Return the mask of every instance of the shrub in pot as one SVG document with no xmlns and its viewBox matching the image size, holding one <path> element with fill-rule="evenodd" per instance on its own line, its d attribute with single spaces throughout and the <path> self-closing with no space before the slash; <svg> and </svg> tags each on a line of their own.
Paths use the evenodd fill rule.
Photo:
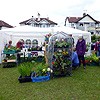
<svg viewBox="0 0 100 100">
<path fill-rule="evenodd" d="M 36 67 L 33 68 L 33 72 L 31 78 L 33 83 L 34 82 L 41 82 L 50 80 L 50 74 L 52 73 L 52 69 L 49 68 L 47 64 L 41 63 L 37 63 Z"/>
<path fill-rule="evenodd" d="M 18 79 L 20 83 L 25 82 L 33 81 L 31 79 L 31 70 L 33 66 L 33 63 L 31 62 L 23 62 L 25 63 L 20 63 L 22 64 L 18 65 L 18 70 L 20 74 L 20 77 Z"/>
</svg>

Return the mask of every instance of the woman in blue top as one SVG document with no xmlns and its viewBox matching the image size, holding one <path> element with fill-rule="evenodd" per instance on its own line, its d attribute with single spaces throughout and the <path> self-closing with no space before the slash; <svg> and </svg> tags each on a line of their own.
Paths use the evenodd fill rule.
<svg viewBox="0 0 100 100">
<path fill-rule="evenodd" d="M 72 57 L 72 65 L 73 69 L 76 69 L 79 65 L 79 61 L 77 53 L 75 49 L 76 48 L 73 48 Z"/>
</svg>

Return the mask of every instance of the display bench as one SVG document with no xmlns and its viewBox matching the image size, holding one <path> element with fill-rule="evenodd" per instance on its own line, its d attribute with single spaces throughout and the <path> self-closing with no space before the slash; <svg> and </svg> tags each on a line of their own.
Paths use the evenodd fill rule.
<svg viewBox="0 0 100 100">
<path fill-rule="evenodd" d="M 40 55 L 44 56 L 44 51 L 43 50 L 41 51 L 35 51 L 27 52 L 33 56 L 31 57 L 35 56 L 39 56 Z"/>
<path fill-rule="evenodd" d="M 24 50 L 26 51 L 21 50 L 21 52 L 18 52 L 17 55 L 17 62 L 20 63 L 27 61 L 31 61 L 36 59 L 33 58 L 38 58 L 40 61 L 40 55 L 43 59 L 44 53 L 43 49 L 42 51 L 30 51 Z"/>
<path fill-rule="evenodd" d="M 9 50 L 11 51 L 3 51 L 2 54 L 2 67 L 4 68 L 8 68 L 13 67 L 17 65 L 17 52 L 13 50 Z"/>
</svg>

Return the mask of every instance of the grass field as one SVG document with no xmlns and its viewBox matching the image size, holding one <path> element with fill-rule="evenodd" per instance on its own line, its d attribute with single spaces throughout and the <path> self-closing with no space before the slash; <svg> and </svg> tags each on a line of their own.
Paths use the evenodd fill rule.
<svg viewBox="0 0 100 100">
<path fill-rule="evenodd" d="M 74 70 L 72 73 L 74 74 L 70 77 L 64 77 L 51 79 L 50 81 L 37 83 L 28 82 L 26 83 L 19 83 L 18 80 L 19 75 L 17 67 L 11 68 L 0 68 L 0 100 L 100 100 L 100 67 L 91 66 L 88 66 L 85 71 L 82 66 L 81 68 Z"/>
</svg>

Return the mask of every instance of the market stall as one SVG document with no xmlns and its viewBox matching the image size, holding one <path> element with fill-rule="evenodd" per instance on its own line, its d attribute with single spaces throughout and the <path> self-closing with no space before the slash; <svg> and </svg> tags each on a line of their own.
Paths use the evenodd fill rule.
<svg viewBox="0 0 100 100">
<path fill-rule="evenodd" d="M 12 45 L 15 46 L 16 46 L 16 45 L 19 40 L 23 40 L 26 45 L 27 43 L 26 47 L 28 44 L 28 48 L 30 46 L 30 42 L 28 41 L 31 41 L 31 46 L 34 45 L 36 46 L 38 43 L 38 46 L 42 46 L 44 44 L 45 36 L 46 34 L 51 33 L 52 35 L 58 32 L 62 32 L 60 31 L 67 33 L 67 34 L 71 34 L 74 39 L 75 44 L 76 44 L 79 34 L 82 34 L 85 40 L 90 43 L 91 41 L 91 33 L 83 31 L 82 31 L 75 29 L 67 27 L 63 27 L 65 26 L 61 27 L 43 28 L 34 27 L 30 26 L 25 25 L 27 26 L 20 26 L 13 28 L 6 29 L 0 30 L 0 64 L 2 59 L 1 56 L 1 55 L 5 45 L 7 45 L 5 44 L 9 42 L 10 39 L 12 41 Z"/>
</svg>

